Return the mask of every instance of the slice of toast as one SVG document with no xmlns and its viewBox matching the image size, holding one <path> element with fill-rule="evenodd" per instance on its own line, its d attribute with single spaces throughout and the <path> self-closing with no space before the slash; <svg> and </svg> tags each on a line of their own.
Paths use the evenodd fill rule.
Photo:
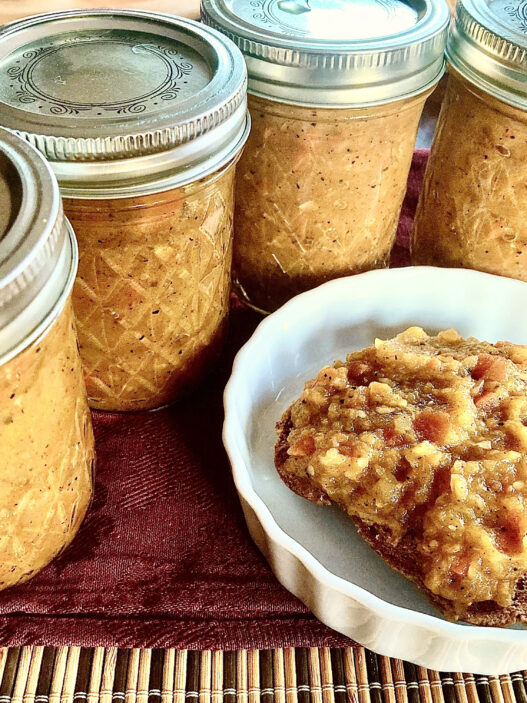
<svg viewBox="0 0 527 703">
<path fill-rule="evenodd" d="M 289 488 L 302 497 L 321 505 L 337 504 L 344 509 L 355 523 L 360 534 L 381 557 L 394 569 L 412 581 L 425 592 L 431 603 L 449 619 L 460 619 L 473 624 L 489 626 L 506 626 L 519 622 L 527 622 L 527 557 L 523 543 L 524 532 L 527 532 L 527 521 L 521 524 L 522 536 L 520 553 L 515 546 L 510 559 L 521 566 L 525 558 L 526 569 L 517 567 L 516 575 L 508 578 L 509 598 L 503 599 L 503 592 L 498 592 L 498 597 L 470 601 L 451 597 L 455 590 L 447 589 L 448 598 L 441 587 L 432 589 L 426 584 L 427 575 L 426 571 L 427 553 L 423 549 L 423 536 L 422 523 L 426 518 L 426 509 L 430 509 L 444 498 L 445 492 L 452 490 L 444 483 L 441 490 L 432 494 L 424 512 L 419 510 L 419 519 L 407 522 L 407 528 L 395 537 L 388 520 L 377 522 L 372 514 L 347 499 L 342 484 L 351 486 L 351 492 L 361 490 L 361 476 L 354 476 L 355 481 L 343 476 L 340 463 L 332 475 L 322 466 L 323 471 L 317 470 L 317 461 L 325 458 L 328 454 L 324 440 L 324 430 L 331 426 L 328 417 L 335 417 L 335 401 L 347 399 L 343 404 L 350 405 L 350 376 L 345 388 L 340 381 L 336 387 L 330 388 L 336 376 L 329 367 L 320 373 L 318 379 L 323 379 L 327 390 L 322 409 L 317 408 L 315 426 L 310 425 L 303 403 L 309 407 L 313 400 L 312 394 L 325 387 L 314 381 L 308 382 L 303 396 L 285 412 L 277 426 L 278 440 L 275 447 L 275 464 L 281 478 Z M 501 403 L 493 407 L 480 403 L 481 410 L 475 408 L 475 415 L 478 423 L 476 440 L 481 436 L 483 426 L 492 413 L 497 413 L 500 418 L 507 416 L 506 408 L 514 406 L 518 410 L 520 400 L 527 388 L 525 350 L 508 345 L 496 347 L 469 340 L 474 343 L 468 346 L 465 340 L 455 341 L 451 351 L 449 343 L 438 345 L 433 338 L 425 339 L 418 332 L 419 346 L 424 339 L 426 345 L 432 340 L 433 355 L 441 362 L 452 350 L 452 356 L 463 365 L 455 371 L 466 375 L 467 370 L 471 380 L 466 382 L 476 394 L 475 399 L 486 392 L 484 387 L 488 380 L 493 393 L 499 384 L 498 393 L 502 394 Z M 376 353 L 370 349 L 349 356 L 345 366 L 354 370 L 351 376 L 352 389 L 366 392 L 370 383 L 379 383 L 378 379 L 391 384 L 394 390 L 402 387 L 401 374 L 397 381 L 397 370 L 391 374 L 391 379 L 385 375 L 389 369 L 378 363 L 373 365 L 377 372 L 372 382 L 361 366 L 356 374 L 357 363 L 365 359 L 370 363 L 376 357 Z M 348 460 L 350 439 L 355 433 L 351 431 L 333 435 L 333 446 L 335 436 L 342 441 L 346 449 Z M 397 340 L 401 350 L 416 343 L 411 334 L 405 333 L 407 337 Z M 516 465 L 520 471 L 527 470 L 523 463 L 526 455 L 516 443 L 516 453 L 521 456 Z M 491 528 L 484 536 L 495 535 L 502 550 L 501 533 L 497 528 Z M 383 466 L 368 466 L 366 471 L 389 472 L 390 468 L 388 464 Z M 447 462 L 456 460 L 456 451 L 450 447 L 445 452 Z M 491 448 L 480 452 L 480 464 L 495 451 Z M 411 438 L 407 438 L 400 451 L 412 450 Z M 505 378 L 502 363 L 491 364 L 499 357 L 507 360 Z M 489 379 L 480 380 L 486 368 L 487 376 L 501 378 L 500 382 Z M 461 587 L 465 578 L 475 578 L 465 573 L 457 585 Z M 489 462 L 489 470 L 495 479 L 496 469 Z M 326 453 L 317 454 L 321 441 Z M 413 415 L 413 422 L 419 427 L 419 416 Z M 477 561 L 477 556 L 470 551 L 472 563 Z M 488 516 L 484 509 L 481 515 L 484 523 Z M 509 376 L 513 381 L 506 394 Z M 410 410 L 399 407 L 396 414 Z M 381 413 L 382 418 L 395 415 L 390 413 Z M 438 435 L 437 427 L 432 427 L 432 434 Z M 368 426 L 370 434 L 379 430 Z M 413 444 L 421 440 L 423 436 L 416 436 Z M 453 368 L 449 358 L 444 364 Z M 360 431 L 355 431 L 356 439 L 361 437 Z M 306 444 L 305 437 L 315 439 Z M 459 575 L 454 574 L 454 586 Z M 368 479 L 367 474 L 363 474 L 367 485 Z M 484 423 L 479 422 L 481 413 Z M 440 354 L 435 353 L 440 345 Z M 387 353 L 383 348 L 381 356 Z M 297 427 L 293 420 L 296 415 Z M 454 570 L 458 563 L 454 560 Z M 527 402 L 524 410 L 527 415 Z M 499 419 L 502 424 L 508 421 Z M 330 377 L 330 386 L 326 385 Z M 328 407 L 328 397 L 331 401 Z M 410 511 L 416 506 L 410 506 Z"/>
</svg>

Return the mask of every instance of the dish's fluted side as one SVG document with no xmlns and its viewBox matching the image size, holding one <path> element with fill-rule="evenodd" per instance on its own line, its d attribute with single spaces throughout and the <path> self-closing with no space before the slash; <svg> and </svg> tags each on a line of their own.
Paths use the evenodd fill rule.
<svg viewBox="0 0 527 703">
<path fill-rule="evenodd" d="M 427 290 L 423 303 L 447 290 L 460 291 L 453 297 L 464 310 L 469 324 L 472 316 L 489 315 L 489 337 L 499 335 L 500 323 L 498 316 L 505 310 L 510 314 L 518 314 L 518 324 L 525 318 L 525 330 L 516 341 L 525 343 L 527 335 L 527 284 L 473 271 L 419 267 L 406 269 L 373 272 L 331 282 L 296 298 L 262 322 L 235 360 L 232 376 L 225 390 L 225 408 L 224 443 L 233 468 L 233 474 L 251 536 L 268 561 L 279 582 L 305 604 L 324 623 L 361 644 L 383 655 L 405 659 L 430 669 L 497 675 L 527 668 L 527 630 L 468 626 L 395 605 L 332 573 L 306 547 L 283 530 L 273 516 L 269 506 L 256 491 L 250 472 L 247 452 L 249 427 L 248 419 L 257 409 L 246 380 L 258 372 L 258 361 L 262 354 L 273 354 L 272 341 L 279 339 L 281 348 L 295 349 L 289 330 L 291 320 L 304 320 L 306 325 L 317 324 L 313 310 L 322 305 L 329 311 L 325 318 L 326 331 L 331 330 L 331 303 L 346 296 L 352 301 L 364 295 L 377 295 L 383 302 L 382 315 L 386 316 L 386 306 L 395 305 L 389 292 L 406 287 L 409 297 L 425 285 Z M 477 308 L 478 302 L 495 299 L 493 310 Z M 397 310 L 397 315 L 403 319 L 405 311 Z M 357 311 L 351 302 L 349 310 Z M 273 378 L 265 380 L 273 385 Z"/>
<path fill-rule="evenodd" d="M 247 525 L 252 538 L 269 563 L 276 577 L 284 587 L 301 600 L 318 619 L 333 629 L 381 655 L 408 660 L 417 665 L 441 671 L 461 671 L 467 673 L 483 673 L 487 675 L 496 675 L 513 672 L 524 668 L 527 660 L 527 640 L 503 646 L 498 651 L 492 628 L 477 628 L 488 632 L 487 636 L 476 642 L 459 640 L 455 641 L 443 633 L 433 632 L 432 628 L 402 621 L 394 621 L 374 609 L 359 602 L 350 595 L 337 591 L 321 580 L 315 572 L 306 567 L 294 552 L 290 551 L 270 536 L 247 501 L 239 493 Z M 487 662 L 483 671 L 481 661 Z"/>
</svg>

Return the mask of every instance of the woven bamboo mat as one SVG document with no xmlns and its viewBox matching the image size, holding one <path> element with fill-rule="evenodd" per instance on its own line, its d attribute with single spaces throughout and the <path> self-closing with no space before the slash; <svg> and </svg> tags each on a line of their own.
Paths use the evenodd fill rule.
<svg viewBox="0 0 527 703">
<path fill-rule="evenodd" d="M 378 656 L 363 648 L 330 649 L 326 648 L 199 652 L 187 650 L 92 648 L 68 647 L 24 647 L 0 649 L 0 703 L 135 703 L 516 703 L 526 703 L 527 671 L 496 677 L 457 673 L 440 674 L 399 660 Z"/>
</svg>

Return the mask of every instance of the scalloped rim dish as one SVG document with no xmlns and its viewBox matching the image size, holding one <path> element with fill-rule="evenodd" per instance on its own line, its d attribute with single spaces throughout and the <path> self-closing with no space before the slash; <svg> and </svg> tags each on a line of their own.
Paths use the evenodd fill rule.
<svg viewBox="0 0 527 703">
<path fill-rule="evenodd" d="M 269 506 L 255 488 L 250 468 L 252 458 L 246 423 L 254 405 L 245 414 L 238 400 L 247 390 L 249 379 L 260 370 L 259 359 L 273 356 L 273 344 L 287 347 L 298 356 L 302 350 L 295 346 L 295 332 L 300 324 L 308 327 L 317 323 L 317 312 L 324 312 L 324 332 L 332 330 L 334 308 L 348 300 L 350 334 L 360 322 L 375 320 L 375 315 L 383 318 L 378 324 L 384 324 L 392 308 L 395 315 L 426 327 L 444 327 L 440 312 L 431 311 L 424 306 L 442 296 L 446 299 L 446 312 L 456 304 L 456 316 L 462 315 L 469 326 L 477 304 L 480 327 L 471 334 L 480 337 L 485 314 L 481 315 L 481 306 L 493 307 L 494 323 L 506 303 L 516 315 L 516 343 L 527 343 L 527 283 L 468 270 L 424 267 L 410 267 L 401 269 L 381 270 L 335 280 L 296 297 L 260 323 L 253 335 L 237 354 L 224 396 L 225 416 L 223 439 L 232 467 L 233 475 L 251 535 L 269 562 L 278 580 L 304 603 L 325 624 L 380 654 L 408 660 L 431 669 L 496 675 L 527 668 L 527 630 L 481 627 L 449 622 L 443 618 L 396 605 L 335 574 L 315 557 L 306 546 L 286 533 L 277 522 Z M 411 302 L 407 318 L 400 304 L 405 298 Z M 285 408 L 276 402 L 276 421 Z M 269 461 L 273 462 L 274 441 L 269 447 Z M 365 311 L 353 303 L 362 301 Z M 337 356 L 330 359 L 321 358 L 321 366 Z M 523 327 L 517 322 L 523 318 L 526 323 Z M 489 339 L 493 336 L 489 320 Z M 302 382 L 310 377 L 308 371 Z"/>
</svg>

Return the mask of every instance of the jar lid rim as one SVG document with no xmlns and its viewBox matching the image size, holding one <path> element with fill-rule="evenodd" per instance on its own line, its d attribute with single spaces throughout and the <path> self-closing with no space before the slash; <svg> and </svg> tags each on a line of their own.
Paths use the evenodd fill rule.
<svg viewBox="0 0 527 703">
<path fill-rule="evenodd" d="M 37 298 L 53 276 L 63 252 L 66 232 L 61 200 L 57 182 L 49 165 L 36 149 L 8 130 L 0 128 L 0 181 L 2 185 L 0 204 L 10 212 L 4 217 L 0 235 L 0 330 L 5 328 Z"/>
<path fill-rule="evenodd" d="M 527 110 L 527 9 L 522 10 L 520 0 L 513 0 L 505 5 L 489 0 L 459 0 L 455 17 L 446 47 L 446 55 L 448 60 L 463 76 L 486 92 L 509 104 Z"/>
<path fill-rule="evenodd" d="M 138 10 L 69 10 L 36 15 L 7 25 L 0 32 L 0 106 L 4 126 L 17 131 L 53 162 L 77 164 L 80 171 L 84 163 L 125 161 L 146 155 L 167 152 L 192 143 L 204 134 L 214 134 L 216 142 L 223 147 L 231 134 L 233 117 L 246 102 L 246 68 L 240 50 L 222 34 L 191 19 Z"/>
<path fill-rule="evenodd" d="M 357 2 L 342 0 L 329 4 L 320 0 L 258 0 L 248 3 L 237 0 L 201 0 L 202 22 L 222 32 L 240 48 L 247 62 L 250 92 L 298 104 L 327 106 L 331 107 L 373 104 L 391 101 L 405 94 L 415 94 L 424 90 L 442 73 L 444 48 L 450 13 L 444 0 L 361 0 Z M 325 33 L 312 27 L 325 26 Z M 339 30 L 339 21 L 346 32 Z M 291 10 L 288 17 L 283 8 Z"/>
</svg>

